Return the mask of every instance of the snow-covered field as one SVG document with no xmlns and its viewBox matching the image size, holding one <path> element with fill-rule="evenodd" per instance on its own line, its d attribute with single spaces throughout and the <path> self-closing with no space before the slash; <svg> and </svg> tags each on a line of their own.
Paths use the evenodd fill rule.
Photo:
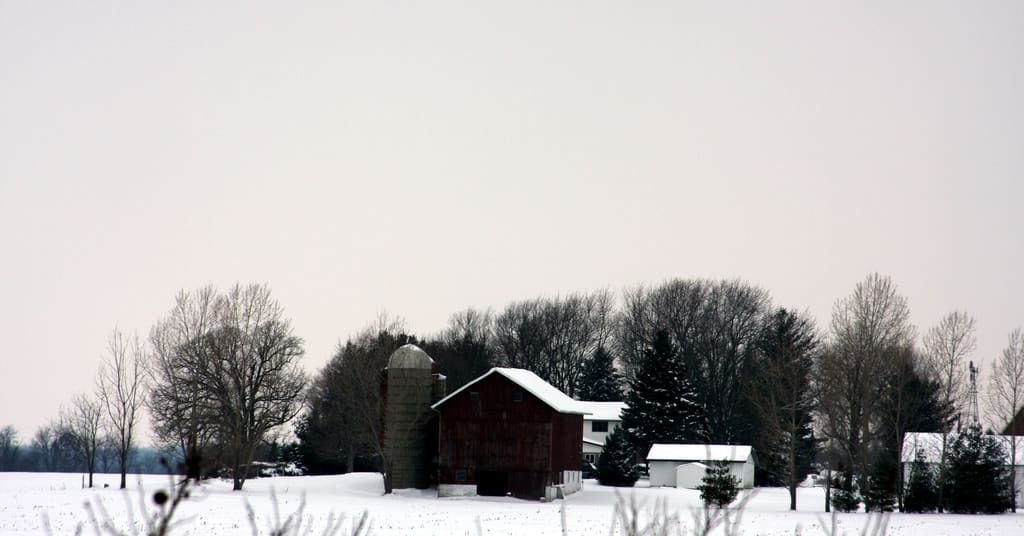
<svg viewBox="0 0 1024 536">
<path fill-rule="evenodd" d="M 213 534 L 220 536 L 254 533 L 246 514 L 246 500 L 252 507 L 260 533 L 265 533 L 275 518 L 274 503 L 282 521 L 305 504 L 302 513 L 302 533 L 321 534 L 332 518 L 344 517 L 344 535 L 355 517 L 368 512 L 374 535 L 562 535 L 562 508 L 568 535 L 619 534 L 612 521 L 617 491 L 587 480 L 584 491 L 563 501 L 543 503 L 507 498 L 437 498 L 432 492 L 404 490 L 390 496 L 383 496 L 379 475 L 364 473 L 321 477 L 283 477 L 247 481 L 244 492 L 231 492 L 230 482 L 216 481 L 202 485 L 178 512 L 175 534 Z M 144 525 L 143 503 L 150 513 L 154 507 L 150 499 L 154 491 L 168 486 L 168 478 L 156 476 L 131 477 L 128 491 L 118 491 L 116 475 L 98 475 L 99 488 L 82 490 L 80 474 L 0 473 L 0 534 L 73 534 L 82 526 L 84 534 L 95 534 L 95 523 L 90 520 L 88 503 L 99 519 L 110 518 L 123 534 L 139 533 Z M 786 534 L 825 534 L 820 525 L 831 521 L 821 513 L 824 490 L 813 488 L 800 489 L 798 512 L 788 512 L 788 496 L 783 489 L 759 489 L 747 502 L 739 522 L 739 533 L 753 535 Z M 977 534 L 1003 535 L 1024 534 L 1024 513 L 992 516 L 892 514 L 888 521 L 888 534 L 924 534 L 930 536 Z M 686 534 L 693 525 L 693 516 L 700 504 L 697 491 L 668 488 L 648 488 L 642 480 L 638 488 L 620 491 L 648 511 L 661 504 L 680 517 Z M 862 513 L 837 516 L 839 534 L 858 534 L 870 518 Z"/>
</svg>

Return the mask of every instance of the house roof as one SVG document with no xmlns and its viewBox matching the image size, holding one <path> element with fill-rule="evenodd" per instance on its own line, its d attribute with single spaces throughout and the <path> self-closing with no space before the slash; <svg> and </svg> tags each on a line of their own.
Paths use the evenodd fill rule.
<svg viewBox="0 0 1024 536">
<path fill-rule="evenodd" d="M 582 441 L 584 443 L 582 444 L 587 444 L 598 447 L 603 447 L 604 443 L 599 441 L 594 440 L 584 437 Z"/>
<path fill-rule="evenodd" d="M 627 407 L 625 402 L 604 402 L 582 401 L 577 401 L 577 404 L 585 409 L 591 415 L 586 415 L 584 420 L 607 421 L 621 421 L 621 413 Z"/>
<path fill-rule="evenodd" d="M 530 371 L 523 369 L 495 367 L 486 373 L 465 385 L 431 406 L 436 409 L 469 387 L 494 374 L 498 374 L 508 379 L 536 397 L 549 406 L 560 413 L 575 414 L 583 415 L 588 413 L 587 409 L 565 394 Z"/>
<path fill-rule="evenodd" d="M 942 451 L 942 433 L 918 433 L 905 433 L 901 461 L 905 463 L 912 463 L 915 459 L 917 451 L 921 450 L 927 463 L 939 463 Z M 1016 461 L 1018 466 L 1024 466 L 1024 437 L 1016 435 Z M 995 435 L 994 437 L 1002 442 L 1009 459 L 1012 443 L 1012 437 L 1007 435 Z M 947 437 L 947 457 L 949 446 L 957 437 L 958 433 L 949 433 Z"/>
<path fill-rule="evenodd" d="M 647 457 L 647 461 L 716 461 L 725 460 L 731 462 L 745 462 L 752 457 L 752 447 L 745 445 L 684 444 L 661 444 L 657 443 L 652 445 Z"/>
</svg>

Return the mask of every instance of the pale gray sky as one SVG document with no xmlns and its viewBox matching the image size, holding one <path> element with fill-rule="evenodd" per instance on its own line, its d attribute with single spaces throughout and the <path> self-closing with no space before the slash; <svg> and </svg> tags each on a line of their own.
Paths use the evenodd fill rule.
<svg viewBox="0 0 1024 536">
<path fill-rule="evenodd" d="M 424 335 L 443 328 L 449 314 L 467 307 L 499 307 L 511 300 L 685 277 L 740 277 L 769 290 L 777 304 L 808 310 L 827 328 L 832 304 L 872 270 L 891 276 L 910 301 L 914 322 L 923 330 L 957 307 L 978 318 L 978 360 L 986 361 L 1002 350 L 1009 330 L 1024 325 L 1024 104 L 1024 2 L 752 2 L 748 3 L 598 2 L 221 3 L 47 2 L 0 0 L 0 425 L 12 423 L 26 439 L 76 391 L 89 389 L 113 327 L 142 334 L 171 307 L 177 290 L 252 281 L 268 283 L 307 343 L 306 367 L 313 372 L 325 363 L 337 342 L 365 326 L 381 309 L 405 317 L 411 330 Z"/>
</svg>

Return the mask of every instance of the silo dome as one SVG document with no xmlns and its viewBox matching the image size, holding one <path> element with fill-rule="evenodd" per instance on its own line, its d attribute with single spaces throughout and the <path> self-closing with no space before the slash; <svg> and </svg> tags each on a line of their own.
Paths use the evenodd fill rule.
<svg viewBox="0 0 1024 536">
<path fill-rule="evenodd" d="M 431 370 L 434 362 L 426 352 L 414 344 L 406 344 L 394 351 L 389 358 L 387 367 L 390 369 L 422 369 Z"/>
</svg>

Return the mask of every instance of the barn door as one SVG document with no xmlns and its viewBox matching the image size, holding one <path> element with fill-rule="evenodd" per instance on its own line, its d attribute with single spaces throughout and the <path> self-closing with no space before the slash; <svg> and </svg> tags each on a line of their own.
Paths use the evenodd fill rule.
<svg viewBox="0 0 1024 536">
<path fill-rule="evenodd" d="M 509 491 L 508 484 L 508 473 L 501 471 L 484 471 L 477 471 L 477 494 L 481 496 L 503 496 L 507 495 Z"/>
</svg>

